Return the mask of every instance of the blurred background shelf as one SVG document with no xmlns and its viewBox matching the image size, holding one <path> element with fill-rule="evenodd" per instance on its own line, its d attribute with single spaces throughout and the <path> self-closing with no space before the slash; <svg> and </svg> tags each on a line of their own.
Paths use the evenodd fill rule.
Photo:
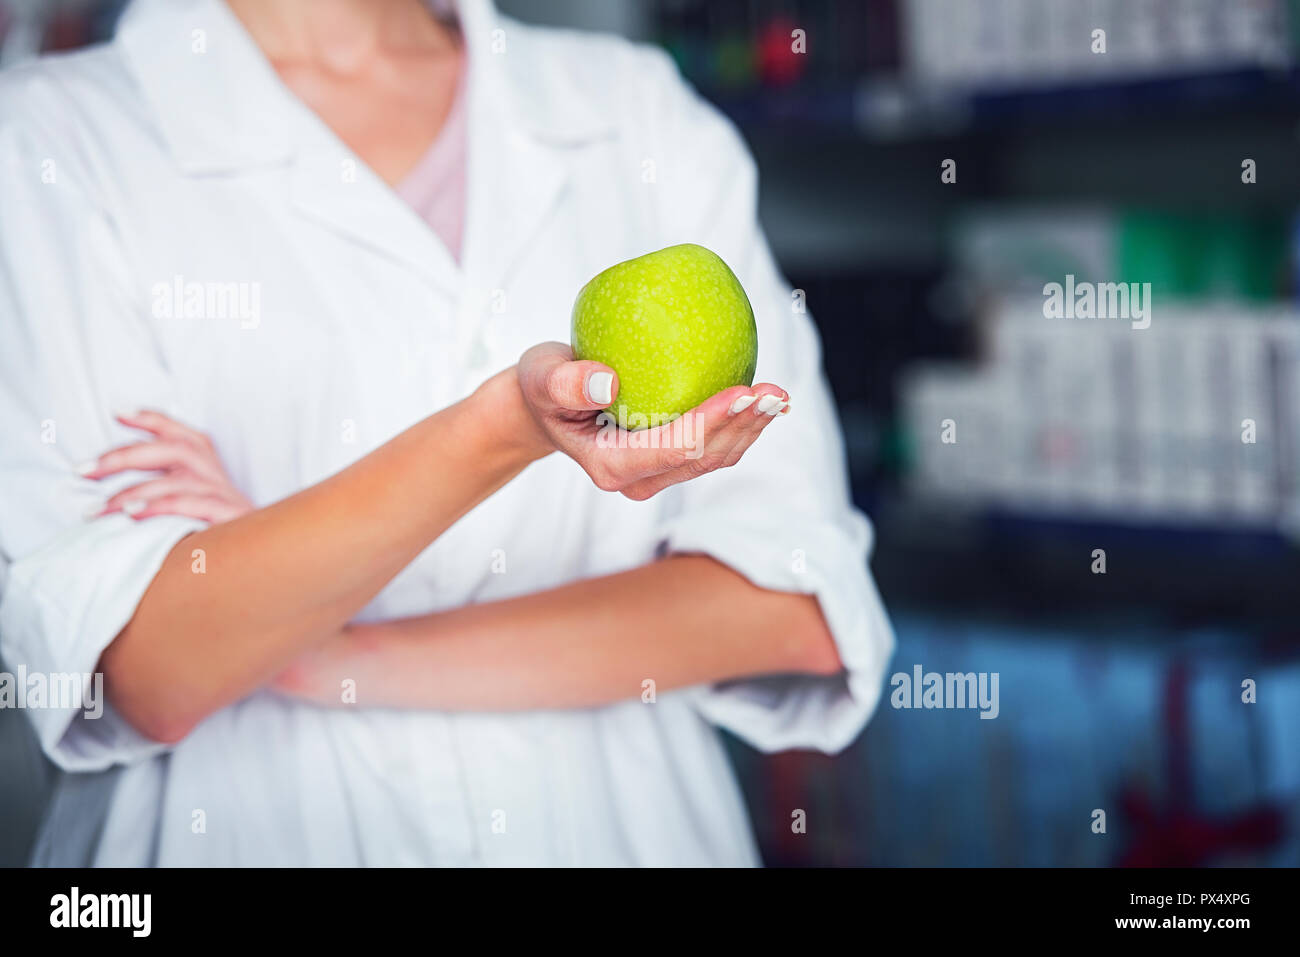
<svg viewBox="0 0 1300 957">
<path fill-rule="evenodd" d="M 802 87 L 751 90 L 741 93 L 723 89 L 702 91 L 740 126 L 758 133 L 773 128 L 787 134 L 791 131 L 822 132 L 877 141 L 952 139 L 1004 132 L 1011 126 L 1025 126 L 1041 132 L 1081 122 L 1100 122 L 1117 128 L 1127 124 L 1202 124 L 1226 107 L 1234 110 L 1237 119 L 1265 123 L 1297 118 L 1300 74 L 1296 69 L 1249 68 L 1222 72 L 1085 85 L 1076 81 L 1028 89 L 952 92 L 911 88 L 896 78 L 865 79 L 851 85 L 814 89 Z"/>
<path fill-rule="evenodd" d="M 1006 616 L 1022 622 L 1127 618 L 1180 628 L 1218 627 L 1236 629 L 1245 641 L 1266 645 L 1295 642 L 1295 582 L 1300 581 L 1300 552 L 1289 538 L 1270 530 L 1174 525 L 1133 525 L 1075 518 L 956 510 L 939 503 L 903 499 L 878 502 L 873 514 L 877 535 L 877 554 L 889 558 L 873 564 L 878 584 L 890 607 Z M 1094 548 L 1107 551 L 1107 573 L 1092 573 Z M 1217 557 L 1212 565 L 1204 559 L 1207 553 Z"/>
</svg>

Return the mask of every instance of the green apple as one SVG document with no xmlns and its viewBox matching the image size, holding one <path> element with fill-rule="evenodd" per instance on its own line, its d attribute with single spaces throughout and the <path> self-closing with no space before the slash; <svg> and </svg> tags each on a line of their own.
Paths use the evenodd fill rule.
<svg viewBox="0 0 1300 957">
<path fill-rule="evenodd" d="M 614 265 L 594 277 L 579 291 L 572 313 L 572 347 L 576 359 L 600 361 L 618 373 L 619 390 L 609 410 L 625 428 L 638 429 L 666 422 L 732 385 L 752 385 L 757 360 L 757 332 L 752 307 L 739 281 L 723 260 L 709 249 L 691 243 L 673 246 Z"/>
</svg>

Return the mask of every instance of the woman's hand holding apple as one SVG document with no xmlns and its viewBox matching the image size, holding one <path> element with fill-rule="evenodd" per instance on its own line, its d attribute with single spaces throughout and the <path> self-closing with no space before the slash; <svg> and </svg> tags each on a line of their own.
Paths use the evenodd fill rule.
<svg viewBox="0 0 1300 957">
<path fill-rule="evenodd" d="M 553 342 L 537 345 L 526 352 L 517 366 L 518 386 L 538 431 L 550 445 L 574 459 L 600 489 L 620 492 L 633 500 L 643 500 L 672 485 L 736 464 L 769 422 L 789 407 L 788 393 L 773 384 L 739 385 L 723 390 L 684 415 L 692 417 L 689 429 L 668 424 L 609 440 L 615 428 L 596 414 L 612 404 L 618 392 L 618 375 L 609 367 L 594 361 L 574 361 L 569 345 Z"/>
</svg>

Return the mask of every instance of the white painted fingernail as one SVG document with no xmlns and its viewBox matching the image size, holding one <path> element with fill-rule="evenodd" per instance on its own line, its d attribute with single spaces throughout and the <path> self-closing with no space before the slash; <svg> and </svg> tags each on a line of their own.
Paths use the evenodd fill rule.
<svg viewBox="0 0 1300 957">
<path fill-rule="evenodd" d="M 586 386 L 587 397 L 593 402 L 603 406 L 609 405 L 613 400 L 613 374 L 606 372 L 592 373 L 587 379 Z"/>
<path fill-rule="evenodd" d="M 753 395 L 744 395 L 737 398 L 730 407 L 729 413 L 735 415 L 747 408 L 756 401 L 757 397 Z"/>
<path fill-rule="evenodd" d="M 87 520 L 95 518 L 102 512 L 104 506 L 101 504 L 96 504 L 89 507 L 84 511 L 83 516 Z"/>
<path fill-rule="evenodd" d="M 773 417 L 784 412 L 789 405 L 788 401 L 782 400 L 778 405 L 766 413 L 769 416 Z"/>
<path fill-rule="evenodd" d="M 134 409 L 114 409 L 112 413 L 113 416 L 118 419 L 127 418 L 135 418 L 139 413 L 139 411 Z"/>
<path fill-rule="evenodd" d="M 774 415 L 785 402 L 779 396 L 768 394 L 760 398 L 756 407 L 756 414 L 765 414 Z"/>
<path fill-rule="evenodd" d="M 76 466 L 76 471 L 83 476 L 88 475 L 96 470 L 98 464 L 98 460 L 89 460 Z"/>
<path fill-rule="evenodd" d="M 148 504 L 141 500 L 128 500 L 123 504 L 122 509 L 125 513 L 132 516 L 137 515 L 144 511 Z"/>
</svg>

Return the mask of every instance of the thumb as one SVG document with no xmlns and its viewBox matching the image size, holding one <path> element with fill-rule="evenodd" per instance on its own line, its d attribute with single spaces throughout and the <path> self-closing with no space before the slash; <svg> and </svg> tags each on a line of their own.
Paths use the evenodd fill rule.
<svg viewBox="0 0 1300 957">
<path fill-rule="evenodd" d="M 569 349 L 550 349 L 538 346 L 526 353 L 521 362 L 521 371 L 525 384 L 536 398 L 561 410 L 574 411 L 596 411 L 610 406 L 618 392 L 618 374 L 610 367 L 598 362 L 586 360 L 572 360 Z"/>
</svg>

